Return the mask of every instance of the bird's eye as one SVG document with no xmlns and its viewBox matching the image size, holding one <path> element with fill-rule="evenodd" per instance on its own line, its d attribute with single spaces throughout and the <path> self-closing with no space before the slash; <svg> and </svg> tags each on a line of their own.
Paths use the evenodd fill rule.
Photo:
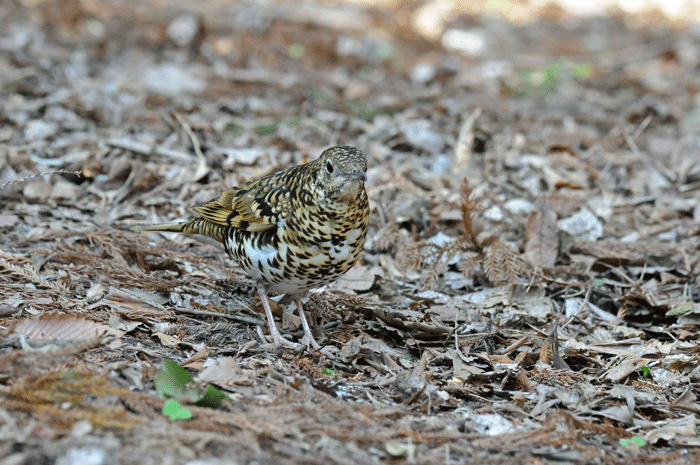
<svg viewBox="0 0 700 465">
<path fill-rule="evenodd" d="M 329 161 L 326 164 L 326 169 L 329 174 L 332 174 L 334 170 L 333 164 Z"/>
</svg>

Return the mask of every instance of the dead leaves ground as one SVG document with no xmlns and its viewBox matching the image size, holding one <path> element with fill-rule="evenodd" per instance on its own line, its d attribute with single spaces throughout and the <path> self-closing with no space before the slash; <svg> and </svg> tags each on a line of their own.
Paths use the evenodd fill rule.
<svg viewBox="0 0 700 465">
<path fill-rule="evenodd" d="M 699 39 L 688 30 L 636 24 L 639 18 L 553 19 L 520 26 L 489 16 L 456 15 L 452 22 L 434 23 L 438 36 L 453 29 L 488 39 L 479 56 L 440 47 L 413 3 L 399 3 L 395 12 L 370 5 L 279 2 L 275 8 L 255 2 L 201 5 L 195 15 L 174 2 L 146 12 L 137 4 L 46 2 L 2 4 L 0 140 L 0 313 L 4 330 L 0 360 L 0 463 L 85 463 L 180 463 L 201 458 L 209 463 L 617 463 L 690 463 L 698 460 L 698 347 L 700 243 Z M 250 282 L 217 247 L 190 237 L 143 237 L 128 231 L 132 224 L 187 217 L 188 207 L 230 186 L 309 159 L 333 143 L 353 144 L 367 151 L 372 230 L 360 264 L 335 285 L 309 298 L 318 335 L 340 349 L 335 359 L 270 349 L 257 334 L 264 322 Z M 174 423 L 162 416 L 152 380 L 161 359 L 172 358 L 191 370 L 201 384 L 216 384 L 231 398 L 218 410 L 193 407 L 193 420 Z M 285 333 L 300 336 L 299 321 L 283 312 L 284 300 L 276 308 Z"/>
</svg>

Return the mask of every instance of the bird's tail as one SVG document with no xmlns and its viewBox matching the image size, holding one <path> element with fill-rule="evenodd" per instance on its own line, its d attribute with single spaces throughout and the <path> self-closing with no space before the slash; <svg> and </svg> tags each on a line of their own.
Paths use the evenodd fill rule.
<svg viewBox="0 0 700 465">
<path fill-rule="evenodd" d="M 208 236 L 218 241 L 223 243 L 226 226 L 214 223 L 204 218 L 197 218 L 191 221 L 174 223 L 166 223 L 150 225 L 139 225 L 131 227 L 132 231 L 140 233 L 153 232 L 163 232 L 187 234 L 198 234 Z"/>
</svg>

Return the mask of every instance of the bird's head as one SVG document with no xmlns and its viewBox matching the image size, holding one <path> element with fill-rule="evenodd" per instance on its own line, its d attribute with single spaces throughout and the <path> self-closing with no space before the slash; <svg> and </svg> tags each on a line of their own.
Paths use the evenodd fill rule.
<svg viewBox="0 0 700 465">
<path fill-rule="evenodd" d="M 364 184 L 366 180 L 367 161 L 364 153 L 355 147 L 345 146 L 337 146 L 326 149 L 314 163 L 315 177 L 316 184 L 325 195 L 326 199 L 351 201 L 356 200 L 364 189 Z"/>
</svg>

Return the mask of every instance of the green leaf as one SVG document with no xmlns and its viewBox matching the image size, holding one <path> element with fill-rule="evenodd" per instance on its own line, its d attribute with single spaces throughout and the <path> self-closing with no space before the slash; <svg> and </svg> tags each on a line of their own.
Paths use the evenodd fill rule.
<svg viewBox="0 0 700 465">
<path fill-rule="evenodd" d="M 313 100 L 330 101 L 334 98 L 324 90 L 320 88 L 314 87 L 309 87 L 306 92 L 308 100 Z"/>
<path fill-rule="evenodd" d="M 229 123 L 224 129 L 224 130 L 232 133 L 235 135 L 239 135 L 245 132 L 245 128 L 242 126 L 238 125 L 234 123 Z"/>
<path fill-rule="evenodd" d="M 305 52 L 305 47 L 303 44 L 299 43 L 292 43 L 289 48 L 289 52 L 288 52 L 290 57 L 296 59 L 302 58 Z"/>
<path fill-rule="evenodd" d="M 192 414 L 190 410 L 184 407 L 182 407 L 180 403 L 174 400 L 170 399 L 165 401 L 162 412 L 164 416 L 166 416 L 174 421 L 179 420 L 187 420 L 191 418 Z"/>
<path fill-rule="evenodd" d="M 645 445 L 645 442 L 643 438 L 636 436 L 632 436 L 631 438 L 623 439 L 620 440 L 620 444 L 624 447 L 628 446 L 631 442 L 633 442 L 639 445 L 640 447 Z"/>
<path fill-rule="evenodd" d="M 355 116 L 360 118 L 366 121 L 370 122 L 376 117 L 379 112 L 377 110 L 357 101 L 351 100 L 345 100 L 343 103 L 347 110 L 351 112 Z"/>
<path fill-rule="evenodd" d="M 298 125 L 302 122 L 302 118 L 298 116 L 287 119 L 285 122 L 285 125 L 289 127 L 293 127 Z"/>
<path fill-rule="evenodd" d="M 164 359 L 161 363 L 160 367 L 155 379 L 155 384 L 157 392 L 164 397 L 177 398 L 199 406 L 213 408 L 218 408 L 223 400 L 227 398 L 226 394 L 213 386 L 208 386 L 206 390 L 202 393 L 193 383 L 193 378 L 187 371 L 172 360 Z"/>
<path fill-rule="evenodd" d="M 359 70 L 359 75 L 363 78 L 367 79 L 371 78 L 375 71 L 375 69 L 369 66 L 365 65 L 363 65 Z"/>
<path fill-rule="evenodd" d="M 325 375 L 327 375 L 331 377 L 331 379 L 336 380 L 340 379 L 339 374 L 338 376 L 334 369 L 326 368 L 322 368 L 321 373 Z"/>
<path fill-rule="evenodd" d="M 173 361 L 168 359 L 163 359 L 156 375 L 155 382 L 156 389 L 159 394 L 166 397 L 182 397 L 188 394 L 192 394 L 191 389 L 187 389 L 186 385 L 194 380 L 192 376 L 183 368 Z"/>
<path fill-rule="evenodd" d="M 548 65 L 540 71 L 541 78 L 540 87 L 541 91 L 548 94 L 553 93 L 556 87 L 561 75 L 561 69 L 560 64 L 556 63 Z"/>
<path fill-rule="evenodd" d="M 673 305 L 669 311 L 667 311 L 666 316 L 670 317 L 675 316 L 682 316 L 687 314 L 693 311 L 695 305 L 691 302 L 687 302 Z"/>
<path fill-rule="evenodd" d="M 214 386 L 209 385 L 204 393 L 194 404 L 201 407 L 218 408 L 221 404 L 223 400 L 227 398 L 226 394 L 225 394 Z"/>
<path fill-rule="evenodd" d="M 572 72 L 574 76 L 579 79 L 586 79 L 593 75 L 594 69 L 593 71 L 593 66 L 587 63 L 578 63 L 573 66 Z"/>
<path fill-rule="evenodd" d="M 650 378 L 651 376 L 651 372 L 649 367 L 647 366 L 641 366 L 640 369 L 642 373 L 644 378 Z"/>
<path fill-rule="evenodd" d="M 273 134 L 277 131 L 278 127 L 278 123 L 272 123 L 268 124 L 262 125 L 255 127 L 255 132 L 259 135 L 266 135 Z"/>
</svg>

